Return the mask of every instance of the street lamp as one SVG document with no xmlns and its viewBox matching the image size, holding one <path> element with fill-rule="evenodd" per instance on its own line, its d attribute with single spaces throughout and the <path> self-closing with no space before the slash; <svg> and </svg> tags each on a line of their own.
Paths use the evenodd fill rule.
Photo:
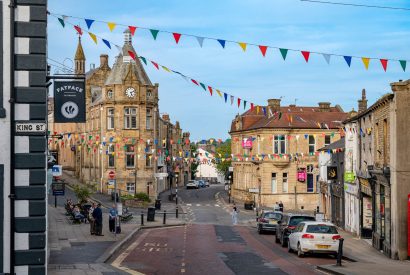
<svg viewBox="0 0 410 275">
<path fill-rule="evenodd" d="M 178 174 L 175 175 L 176 181 L 176 205 L 178 205 Z"/>
<path fill-rule="evenodd" d="M 228 202 L 231 203 L 231 175 L 229 175 L 228 178 Z"/>
</svg>

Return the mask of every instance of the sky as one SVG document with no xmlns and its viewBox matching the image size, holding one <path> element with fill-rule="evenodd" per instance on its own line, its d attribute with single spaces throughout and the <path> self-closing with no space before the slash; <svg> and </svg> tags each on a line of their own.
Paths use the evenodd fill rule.
<svg viewBox="0 0 410 275">
<path fill-rule="evenodd" d="M 353 59 L 350 69 L 342 57 L 333 56 L 328 65 L 322 55 L 312 54 L 307 64 L 300 52 L 289 52 L 285 62 L 277 49 L 269 49 L 263 58 L 258 48 L 248 45 L 245 53 L 237 44 L 227 42 L 224 50 L 217 41 L 205 40 L 202 49 L 195 38 L 182 36 L 178 45 L 171 34 L 160 33 L 155 41 L 148 30 L 137 29 L 132 43 L 138 54 L 222 91 L 260 105 L 266 105 L 269 98 L 282 98 L 281 105 L 317 106 L 318 102 L 328 101 L 334 105 L 339 104 L 346 112 L 357 108 L 357 101 L 361 96 L 361 90 L 366 88 L 369 106 L 386 93 L 391 92 L 390 83 L 409 79 L 410 65 L 410 11 L 340 6 L 305 2 L 297 0 L 223 0 L 191 1 L 185 0 L 172 1 L 102 0 L 49 0 L 48 10 L 53 13 L 168 31 L 276 47 L 353 56 L 409 60 L 407 72 L 403 72 L 399 62 L 390 61 L 386 73 L 378 60 L 371 60 L 367 71 L 360 59 Z M 159 83 L 159 103 L 160 113 L 168 113 L 173 121 L 179 121 L 183 130 L 191 132 L 191 140 L 228 138 L 231 121 L 239 113 L 243 113 L 244 109 L 227 103 L 217 95 L 213 96 L 176 75 L 147 66 L 146 71 L 152 82 Z M 78 38 L 72 26 L 67 25 L 63 28 L 55 17 L 49 15 L 48 30 L 48 57 L 72 68 Z M 88 70 L 91 63 L 99 65 L 99 54 L 107 53 L 111 67 L 118 52 L 114 47 L 110 50 L 100 40 L 96 46 L 88 34 L 84 34 L 82 41 Z M 106 24 L 94 22 L 91 28 L 92 33 L 118 45 L 122 45 L 124 27 L 118 26 L 111 33 Z M 339 2 L 410 8 L 410 1 L 401 0 L 387 1 L 341 0 Z M 67 18 L 68 22 L 87 28 L 83 19 Z M 62 73 L 61 69 L 52 66 L 52 73 Z"/>
</svg>

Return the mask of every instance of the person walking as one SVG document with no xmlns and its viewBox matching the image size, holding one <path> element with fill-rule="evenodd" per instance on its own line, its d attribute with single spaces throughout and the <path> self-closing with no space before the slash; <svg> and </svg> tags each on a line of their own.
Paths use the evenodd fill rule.
<svg viewBox="0 0 410 275">
<path fill-rule="evenodd" d="M 104 236 L 102 233 L 103 222 L 102 211 L 100 207 L 102 207 L 101 206 L 100 202 L 94 210 L 92 215 L 95 220 L 95 235 L 100 236 Z"/>
<path fill-rule="evenodd" d="M 238 219 L 238 210 L 236 206 L 233 206 L 232 215 L 232 219 L 233 225 L 237 225 Z"/>
<path fill-rule="evenodd" d="M 89 209 L 88 215 L 88 219 L 90 224 L 90 234 L 93 235 L 95 234 L 95 220 L 93 216 L 93 212 L 96 207 L 95 203 L 92 203 L 92 205 Z"/>
<path fill-rule="evenodd" d="M 109 230 L 111 233 L 115 233 L 116 228 L 116 223 L 117 211 L 115 207 L 115 205 L 114 203 L 111 209 L 110 207 L 109 214 Z"/>
<path fill-rule="evenodd" d="M 284 206 L 281 200 L 279 203 L 279 211 L 282 212 L 283 212 L 284 208 Z"/>
</svg>

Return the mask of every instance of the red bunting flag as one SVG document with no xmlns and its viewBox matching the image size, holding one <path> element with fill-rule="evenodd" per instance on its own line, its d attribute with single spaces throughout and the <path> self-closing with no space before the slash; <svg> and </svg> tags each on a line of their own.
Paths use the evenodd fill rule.
<svg viewBox="0 0 410 275">
<path fill-rule="evenodd" d="M 196 80 L 192 79 L 190 80 L 195 84 L 199 86 L 198 82 Z"/>
<path fill-rule="evenodd" d="M 157 68 L 155 69 L 158 69 L 159 71 L 159 67 L 157 63 L 153 61 L 150 62 Z"/>
<path fill-rule="evenodd" d="M 302 54 L 306 62 L 308 62 L 310 54 L 310 52 L 308 51 L 301 51 Z"/>
<path fill-rule="evenodd" d="M 237 99 L 238 107 L 239 108 L 240 107 L 241 99 L 239 98 Z"/>
<path fill-rule="evenodd" d="M 75 25 L 74 27 L 76 31 L 77 31 L 79 35 L 82 35 L 83 34 L 82 30 L 79 26 Z"/>
<path fill-rule="evenodd" d="M 213 92 L 212 87 L 208 86 L 208 90 L 209 90 L 211 97 L 213 94 Z"/>
<path fill-rule="evenodd" d="M 181 35 L 180 33 L 179 33 L 173 33 L 173 36 L 176 42 L 177 45 L 180 39 Z"/>
<path fill-rule="evenodd" d="M 263 56 L 264 57 L 265 57 L 267 49 L 267 46 L 265 46 L 259 45 L 259 48 Z"/>
<path fill-rule="evenodd" d="M 380 61 L 385 72 L 387 69 L 388 60 L 386 59 L 380 59 Z"/>
<path fill-rule="evenodd" d="M 128 51 L 128 53 L 133 60 L 137 59 L 136 58 L 135 54 L 131 51 Z"/>
<path fill-rule="evenodd" d="M 133 26 L 129 26 L 129 29 L 132 35 L 133 37 L 135 33 L 135 32 L 137 28 L 138 27 Z"/>
<path fill-rule="evenodd" d="M 254 104 L 252 103 L 250 103 L 251 109 L 252 112 L 254 108 Z"/>
</svg>

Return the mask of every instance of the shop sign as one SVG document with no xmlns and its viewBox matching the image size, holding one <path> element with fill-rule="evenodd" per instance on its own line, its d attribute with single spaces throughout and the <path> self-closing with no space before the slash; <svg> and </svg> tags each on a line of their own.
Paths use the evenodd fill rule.
<svg viewBox="0 0 410 275">
<path fill-rule="evenodd" d="M 357 187 L 354 185 L 348 184 L 350 183 L 346 183 L 345 182 L 344 187 L 345 192 L 356 195 L 357 193 Z"/>
<path fill-rule="evenodd" d="M 82 123 L 86 122 L 85 101 L 85 85 L 84 81 L 54 81 L 54 122 L 63 123 L 78 122 Z"/>
<path fill-rule="evenodd" d="M 338 175 L 337 174 L 337 166 L 327 166 L 327 180 L 337 180 Z"/>
<path fill-rule="evenodd" d="M 250 137 L 248 138 L 243 138 L 242 143 L 242 148 L 247 149 L 253 148 L 252 147 L 252 138 Z"/>
<path fill-rule="evenodd" d="M 307 174 L 305 169 L 303 168 L 302 168 L 298 170 L 297 173 L 297 180 L 300 182 L 305 182 L 307 177 Z"/>
<path fill-rule="evenodd" d="M 259 193 L 259 188 L 250 188 L 247 190 L 251 193 Z"/>
<path fill-rule="evenodd" d="M 345 172 L 344 175 L 344 181 L 350 183 L 354 183 L 355 179 L 355 176 L 353 171 L 349 171 L 351 172 Z"/>
</svg>

